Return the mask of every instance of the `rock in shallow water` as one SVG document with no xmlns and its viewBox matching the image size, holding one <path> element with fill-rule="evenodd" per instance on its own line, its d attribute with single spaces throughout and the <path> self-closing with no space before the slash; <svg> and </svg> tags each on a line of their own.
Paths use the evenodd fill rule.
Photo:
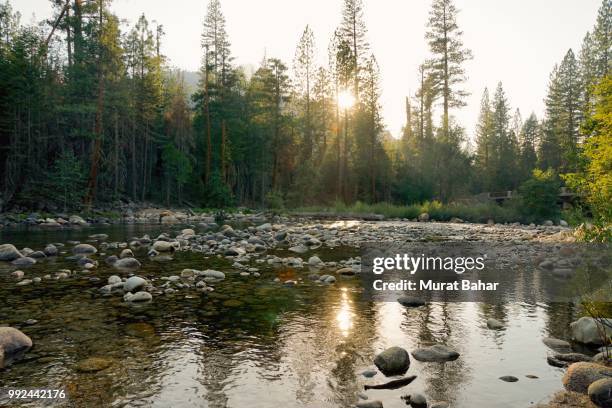
<svg viewBox="0 0 612 408">
<path fill-rule="evenodd" d="M 605 408 L 612 408 L 612 378 L 605 378 L 596 381 L 589 385 L 588 390 L 588 395 L 592 402 L 596 404 L 597 406 Z"/>
<path fill-rule="evenodd" d="M 52 244 L 48 244 L 43 251 L 47 256 L 56 256 L 58 253 L 59 252 L 56 246 Z"/>
<path fill-rule="evenodd" d="M 153 245 L 153 249 L 158 252 L 172 252 L 176 250 L 176 246 L 178 246 L 178 243 L 171 242 L 165 241 L 156 241 Z"/>
<path fill-rule="evenodd" d="M 206 277 L 207 278 L 221 279 L 225 279 L 225 274 L 222 272 L 214 270 L 209 269 L 204 271 L 199 275 Z"/>
<path fill-rule="evenodd" d="M 565 388 L 570 391 L 586 394 L 588 389 L 589 385 L 598 380 L 604 378 L 608 378 L 612 377 L 612 367 L 608 367 L 599 364 L 588 362 L 579 362 L 570 365 L 564 376 L 562 381 Z"/>
<path fill-rule="evenodd" d="M 98 250 L 93 246 L 89 244 L 78 244 L 72 250 L 74 254 L 95 254 Z"/>
<path fill-rule="evenodd" d="M 409 307 L 419 307 L 424 305 L 427 303 L 423 300 L 415 297 L 409 296 L 402 296 L 397 299 L 397 300 L 402 306 Z"/>
<path fill-rule="evenodd" d="M 32 340 L 26 335 L 18 329 L 10 327 L 0 327 L 0 368 L 7 366 L 15 359 L 20 357 L 24 353 L 28 351 L 33 345 Z"/>
<path fill-rule="evenodd" d="M 87 373 L 100 371 L 105 369 L 111 366 L 112 362 L 106 359 L 97 357 L 93 357 L 80 361 L 76 366 L 76 371 Z"/>
<path fill-rule="evenodd" d="M 136 276 L 131 276 L 133 277 L 128 278 L 124 284 L 124 290 L 127 292 L 132 292 L 138 289 L 144 288 L 147 284 L 146 280 L 140 277 Z"/>
<path fill-rule="evenodd" d="M 10 244 L 4 244 L 0 245 L 0 261 L 12 261 L 23 256 L 17 249 L 14 245 Z"/>
<path fill-rule="evenodd" d="M 16 266 L 21 267 L 25 267 L 30 266 L 36 264 L 37 261 L 33 258 L 29 257 L 23 257 L 13 260 L 11 263 Z"/>
<path fill-rule="evenodd" d="M 117 284 L 122 282 L 122 281 L 120 277 L 116 275 L 113 275 L 109 277 L 107 282 L 108 282 L 109 285 L 112 285 Z"/>
<path fill-rule="evenodd" d="M 438 344 L 428 347 L 427 347 L 416 350 L 411 353 L 414 358 L 419 361 L 426 362 L 439 362 L 452 361 L 457 359 L 460 355 L 459 353 L 452 349 L 444 345 Z"/>
<path fill-rule="evenodd" d="M 387 349 L 382 352 L 375 357 L 374 363 L 382 373 L 388 376 L 402 374 L 408 370 L 410 363 L 408 352 L 403 348 L 395 346 Z"/>
<path fill-rule="evenodd" d="M 374 369 L 366 369 L 361 373 L 364 377 L 369 378 L 370 378 L 376 375 L 377 373 L 378 372 Z"/>
<path fill-rule="evenodd" d="M 123 258 L 116 261 L 113 266 L 117 268 L 133 269 L 137 269 L 140 268 L 141 264 L 137 259 L 129 257 L 130 258 Z"/>
<path fill-rule="evenodd" d="M 500 321 L 496 319 L 492 318 L 489 318 L 486 323 L 488 328 L 494 330 L 504 329 L 504 324 Z"/>
<path fill-rule="evenodd" d="M 563 352 L 568 352 L 571 348 L 571 346 L 569 342 L 562 340 L 554 338 L 548 337 L 546 337 L 542 339 L 543 343 L 550 348 L 556 351 Z"/>
<path fill-rule="evenodd" d="M 152 300 L 152 296 L 149 292 L 139 291 L 134 294 L 128 293 L 124 296 L 124 300 L 128 302 L 145 302 L 150 301 Z"/>
<path fill-rule="evenodd" d="M 409 397 L 409 403 L 412 408 L 426 408 L 427 406 L 427 402 L 425 397 L 421 394 L 415 393 L 417 394 L 411 394 Z"/>
</svg>

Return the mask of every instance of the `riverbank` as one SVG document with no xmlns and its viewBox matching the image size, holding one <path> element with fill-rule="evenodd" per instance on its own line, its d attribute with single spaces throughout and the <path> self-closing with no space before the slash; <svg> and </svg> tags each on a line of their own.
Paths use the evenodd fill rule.
<svg viewBox="0 0 612 408">
<path fill-rule="evenodd" d="M 0 227 L 17 227 L 21 226 L 38 227 L 46 229 L 80 227 L 89 225 L 138 224 L 171 224 L 209 222 L 229 220 L 251 222 L 263 222 L 270 217 L 278 215 L 294 219 L 323 220 L 407 221 L 418 222 L 442 222 L 459 223 L 524 225 L 534 228 L 538 225 L 568 227 L 568 223 L 564 219 L 552 220 L 544 220 L 539 223 L 527 222 L 512 209 L 492 204 L 451 204 L 445 205 L 435 202 L 428 202 L 420 205 L 400 206 L 384 203 L 370 205 L 359 203 L 349 206 L 340 203 L 330 207 L 304 207 L 292 209 L 263 210 L 244 208 L 212 209 L 167 208 L 144 204 L 134 204 L 113 208 L 98 209 L 85 213 L 8 212 L 0 213 Z"/>
</svg>

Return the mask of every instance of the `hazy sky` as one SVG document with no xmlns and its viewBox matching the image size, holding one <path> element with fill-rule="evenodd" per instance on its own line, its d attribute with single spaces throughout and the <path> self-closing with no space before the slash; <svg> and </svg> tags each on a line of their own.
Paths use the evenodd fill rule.
<svg viewBox="0 0 612 408">
<path fill-rule="evenodd" d="M 468 100 L 468 106 L 454 113 L 471 136 L 478 116 L 480 98 L 485 85 L 493 92 L 498 81 L 502 81 L 513 108 L 520 107 L 524 120 L 532 110 L 540 116 L 546 91 L 548 76 L 555 63 L 559 62 L 570 47 L 578 53 L 584 35 L 594 24 L 601 0 L 455 0 L 459 11 L 458 24 L 464 32 L 464 44 L 473 51 L 474 59 L 466 65 L 468 80 L 466 87 L 472 94 Z M 306 24 L 313 28 L 321 64 L 326 57 L 328 40 L 340 21 L 342 0 L 221 0 L 232 45 L 231 50 L 237 64 L 259 64 L 265 51 L 268 57 L 277 57 L 292 65 L 296 44 Z M 404 97 L 418 88 L 417 66 L 429 55 L 424 33 L 431 0 L 364 0 L 365 17 L 368 30 L 368 39 L 381 67 L 383 115 L 389 130 L 397 136 L 405 120 Z M 162 50 L 174 66 L 190 70 L 198 69 L 201 57 L 200 38 L 207 0 L 113 0 L 113 9 L 122 18 L 132 22 L 142 13 L 164 25 L 166 34 Z M 34 12 L 37 19 L 49 17 L 51 10 L 49 0 L 12 0 L 12 5 L 22 13 L 24 22 L 28 22 Z"/>
</svg>

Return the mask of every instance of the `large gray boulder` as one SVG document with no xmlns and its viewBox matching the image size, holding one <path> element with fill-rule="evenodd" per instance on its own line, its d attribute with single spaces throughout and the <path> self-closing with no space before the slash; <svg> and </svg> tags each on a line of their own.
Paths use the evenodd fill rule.
<svg viewBox="0 0 612 408">
<path fill-rule="evenodd" d="M 388 376 L 403 374 L 408 370 L 410 363 L 408 352 L 403 348 L 395 346 L 387 349 L 382 352 L 375 357 L 374 363 L 382 373 Z"/>
<path fill-rule="evenodd" d="M 16 259 L 11 262 L 14 265 L 18 267 L 25 267 L 30 266 L 36 263 L 36 259 L 29 257 L 22 257 Z"/>
<path fill-rule="evenodd" d="M 437 344 L 430 347 L 421 348 L 416 350 L 411 353 L 414 358 L 419 361 L 426 362 L 439 362 L 452 361 L 457 359 L 461 355 L 453 349 L 441 344 Z"/>
<path fill-rule="evenodd" d="M 585 344 L 601 346 L 609 343 L 612 336 L 612 319 L 604 319 L 608 323 L 603 325 L 590 317 L 582 317 L 574 322 L 570 323 L 571 338 L 575 341 Z M 602 334 L 605 330 L 606 341 L 602 338 Z"/>
<path fill-rule="evenodd" d="M 10 244 L 4 244 L 0 245 L 0 261 L 12 261 L 23 256 L 17 249 L 14 245 Z"/>
<path fill-rule="evenodd" d="M 137 259 L 129 257 L 130 258 L 125 258 L 117 260 L 114 264 L 113 266 L 117 268 L 132 269 L 136 269 L 140 268 L 141 264 Z"/>
<path fill-rule="evenodd" d="M 33 344 L 31 339 L 22 332 L 17 329 L 10 327 L 0 327 L 0 368 L 8 366 L 14 359 L 19 357 L 30 349 Z"/>
<path fill-rule="evenodd" d="M 93 246 L 89 244 L 78 244 L 72 250 L 74 254 L 95 254 L 98 250 Z"/>
<path fill-rule="evenodd" d="M 612 367 L 590 362 L 577 362 L 569 366 L 562 380 L 564 386 L 566 390 L 584 394 L 586 394 L 589 386 L 596 381 L 605 378 L 612 378 Z"/>
</svg>

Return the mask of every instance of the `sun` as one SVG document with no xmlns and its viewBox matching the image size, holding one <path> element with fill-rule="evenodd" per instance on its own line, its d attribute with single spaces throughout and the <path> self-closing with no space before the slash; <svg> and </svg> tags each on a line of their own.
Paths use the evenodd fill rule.
<svg viewBox="0 0 612 408">
<path fill-rule="evenodd" d="M 340 108 L 343 109 L 347 109 L 351 107 L 352 107 L 355 102 L 355 99 L 353 95 L 350 91 L 346 90 L 342 91 L 338 94 L 338 103 Z"/>
</svg>

